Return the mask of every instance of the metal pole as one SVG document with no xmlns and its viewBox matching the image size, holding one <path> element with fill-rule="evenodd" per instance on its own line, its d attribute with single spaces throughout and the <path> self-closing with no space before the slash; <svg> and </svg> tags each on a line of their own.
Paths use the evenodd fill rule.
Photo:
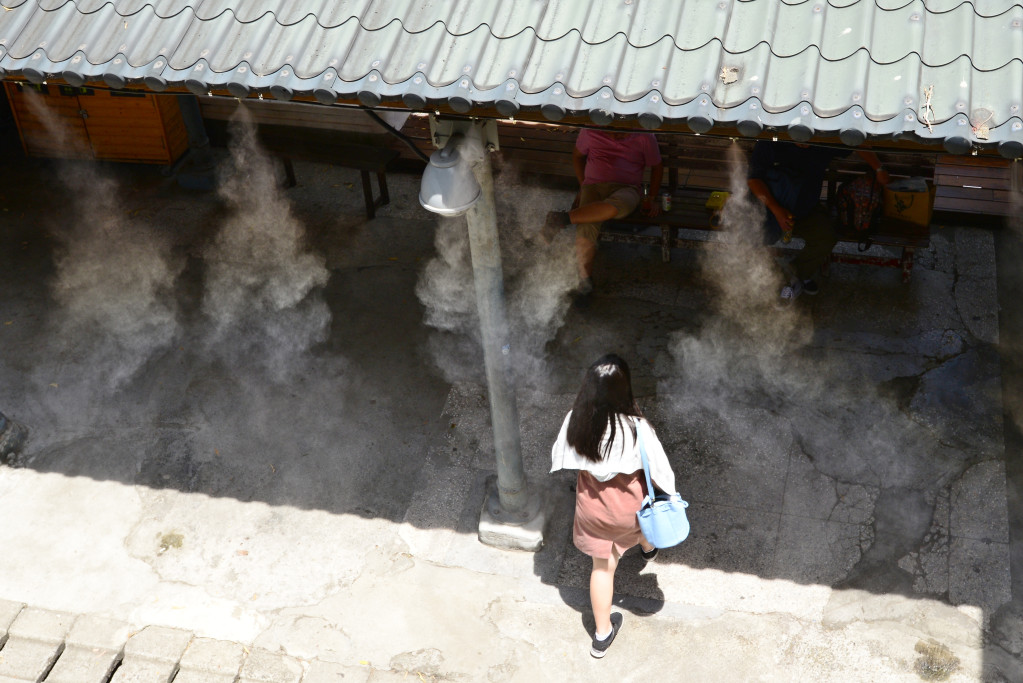
<svg viewBox="0 0 1023 683">
<path fill-rule="evenodd" d="M 488 152 L 484 151 L 481 159 L 474 163 L 473 172 L 481 188 L 481 197 L 467 213 L 468 233 L 481 331 L 495 445 L 499 510 L 490 502 L 491 513 L 504 520 L 525 519 L 530 501 L 522 459 L 517 405 L 508 367 L 509 335 L 504 296 L 502 266 L 497 227 L 493 176 Z"/>
<path fill-rule="evenodd" d="M 181 94 L 176 96 L 182 118 L 189 140 L 189 151 L 179 159 L 169 169 L 165 170 L 165 175 L 177 175 L 178 184 L 189 189 L 204 190 L 212 190 L 215 186 L 213 169 L 214 165 L 209 139 L 206 133 L 200 107 L 197 98 L 190 94 Z"/>
<path fill-rule="evenodd" d="M 209 141 L 205 128 L 200 108 L 196 96 L 189 94 L 177 95 L 177 100 L 182 116 L 182 120 L 188 135 L 190 148 L 194 150 L 206 150 L 209 146 Z"/>
<path fill-rule="evenodd" d="M 1014 201 L 1019 201 L 1023 196 L 1023 165 L 1021 165 L 1021 160 L 1017 158 L 1010 163 L 1010 188 Z M 1019 219 L 1018 214 L 1014 213 L 1013 217 L 1014 221 Z"/>
</svg>

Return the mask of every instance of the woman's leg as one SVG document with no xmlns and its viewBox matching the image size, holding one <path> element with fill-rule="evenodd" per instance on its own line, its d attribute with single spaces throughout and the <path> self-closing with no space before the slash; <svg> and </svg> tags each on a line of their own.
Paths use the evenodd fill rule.
<svg viewBox="0 0 1023 683">
<path fill-rule="evenodd" d="M 610 618 L 614 587 L 614 575 L 619 559 L 616 549 L 612 546 L 612 556 L 606 559 L 594 557 L 590 581 L 590 589 L 591 605 L 595 620 L 597 634 L 608 634 L 612 629 Z"/>
</svg>

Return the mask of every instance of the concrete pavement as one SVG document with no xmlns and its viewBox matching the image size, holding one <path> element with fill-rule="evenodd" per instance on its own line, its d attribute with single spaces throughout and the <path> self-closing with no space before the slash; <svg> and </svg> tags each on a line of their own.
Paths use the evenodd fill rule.
<svg viewBox="0 0 1023 683">
<path fill-rule="evenodd" d="M 0 680 L 93 680 L 67 672 L 105 669 L 115 680 L 490 680 L 634 680 L 670 672 L 683 680 L 1010 681 L 1023 677 L 1023 611 L 1011 568 L 1019 532 L 1006 473 L 1017 467 L 1003 440 L 1002 343 L 998 299 L 993 230 L 942 225 L 907 286 L 897 272 L 835 265 L 820 296 L 779 312 L 740 287 L 755 266 L 686 251 L 661 264 L 659 250 L 603 244 L 594 303 L 584 311 L 570 307 L 571 245 L 567 234 L 548 247 L 536 239 L 541 214 L 568 194 L 519 182 L 515 168 L 501 169 L 503 234 L 526 473 L 544 492 L 552 517 L 544 549 L 535 555 L 489 549 L 474 538 L 484 480 L 494 469 L 464 238 L 457 222 L 438 223 L 416 205 L 417 177 L 392 175 L 392 203 L 369 222 L 363 219 L 357 173 L 299 164 L 300 186 L 283 194 L 257 166 L 227 178 L 234 195 L 191 194 L 150 168 L 95 167 L 102 184 L 43 161 L 0 162 L 0 410 L 31 429 L 27 448 L 0 476 L 0 635 Z M 666 444 L 694 525 L 691 538 L 647 565 L 627 554 L 616 584 L 626 624 L 606 659 L 593 661 L 588 653 L 587 560 L 571 546 L 572 476 L 548 476 L 549 449 L 585 366 L 610 349 L 630 359 L 641 404 Z"/>
</svg>

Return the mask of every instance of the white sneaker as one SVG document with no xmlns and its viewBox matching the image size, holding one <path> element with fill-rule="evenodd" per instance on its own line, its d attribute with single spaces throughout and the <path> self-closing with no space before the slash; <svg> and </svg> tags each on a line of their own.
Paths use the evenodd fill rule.
<svg viewBox="0 0 1023 683">
<path fill-rule="evenodd" d="M 797 279 L 792 282 L 781 289 L 779 297 L 783 303 L 793 303 L 800 295 L 803 291 L 803 284 L 801 280 Z"/>
</svg>

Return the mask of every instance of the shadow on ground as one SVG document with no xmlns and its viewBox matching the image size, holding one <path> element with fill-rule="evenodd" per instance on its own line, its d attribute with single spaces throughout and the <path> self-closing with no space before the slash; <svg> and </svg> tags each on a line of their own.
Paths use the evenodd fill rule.
<svg viewBox="0 0 1023 683">
<path fill-rule="evenodd" d="M 621 605 L 646 615 L 715 587 L 719 573 L 737 576 L 723 609 L 777 607 L 776 582 L 891 594 L 977 607 L 989 618 L 1012 604 L 1010 522 L 1018 529 L 1015 487 L 1006 488 L 1006 473 L 1018 478 L 1019 462 L 1005 459 L 994 244 L 990 230 L 938 228 L 909 285 L 902 285 L 896 272 L 836 265 L 819 298 L 801 301 L 808 338 L 793 354 L 764 358 L 748 330 L 711 330 L 713 287 L 702 279 L 694 254 L 680 253 L 666 265 L 653 250 L 617 245 L 602 247 L 594 305 L 572 311 L 542 353 L 550 374 L 519 392 L 524 458 L 529 477 L 547 491 L 552 520 L 545 548 L 533 558 L 533 572 L 587 619 L 588 560 L 570 545 L 571 476 L 548 476 L 549 450 L 585 367 L 603 352 L 616 351 L 632 361 L 640 401 L 671 456 L 693 525 L 692 538 L 650 567 L 627 555 L 620 569 Z M 78 218 L 74 194 L 54 181 L 55 163 L 6 157 L 0 164 L 0 344 L 0 408 L 32 429 L 29 446 L 11 467 L 135 486 L 159 535 L 164 491 L 357 517 L 473 536 L 483 479 L 494 470 L 485 389 L 480 379 L 450 383 L 429 350 L 445 337 L 426 327 L 415 284 L 434 253 L 434 222 L 415 207 L 416 178 L 394 178 L 391 204 L 371 223 L 363 220 L 356 173 L 300 165 L 300 185 L 288 194 L 309 250 L 323 262 L 329 278 L 309 291 L 330 310 L 327 332 L 283 365 L 268 364 L 261 348 L 211 346 L 203 293 L 213 264 L 203 255 L 231 211 L 217 195 L 184 191 L 156 168 L 102 167 L 121 187 L 119 220 L 159 239 L 174 276 L 154 301 L 174 302 L 173 333 L 151 348 L 130 378 L 111 389 L 106 366 L 133 349 L 110 348 L 106 329 L 68 325 L 51 285 L 66 253 L 57 235 Z M 438 561 L 469 567 L 462 549 L 437 554 Z M 1018 645 L 1009 629 L 1000 646 L 1009 651 Z"/>
</svg>

